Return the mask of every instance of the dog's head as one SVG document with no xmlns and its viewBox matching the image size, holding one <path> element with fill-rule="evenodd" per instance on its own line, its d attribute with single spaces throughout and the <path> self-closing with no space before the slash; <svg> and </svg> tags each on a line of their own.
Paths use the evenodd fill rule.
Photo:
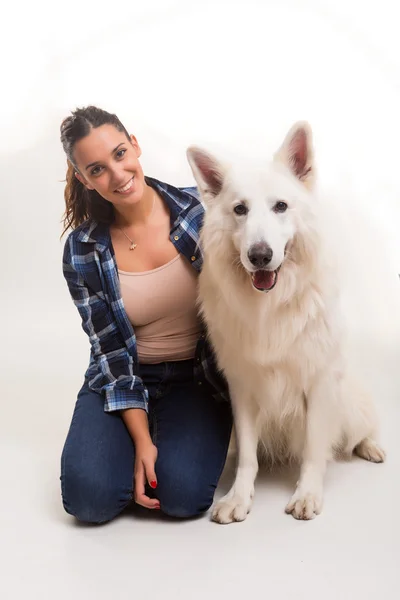
<svg viewBox="0 0 400 600">
<path fill-rule="evenodd" d="M 260 171 L 239 167 L 235 169 L 229 168 L 207 152 L 197 147 L 190 147 L 186 153 L 203 200 L 206 206 L 206 222 L 213 231 L 214 239 L 221 233 L 221 240 L 229 236 L 243 267 L 251 277 L 254 288 L 264 292 L 270 291 L 276 284 L 281 266 L 294 238 L 301 228 L 308 196 L 313 187 L 315 177 L 313 159 L 312 138 L 311 129 L 307 123 L 299 122 L 292 127 L 270 164 Z"/>
</svg>

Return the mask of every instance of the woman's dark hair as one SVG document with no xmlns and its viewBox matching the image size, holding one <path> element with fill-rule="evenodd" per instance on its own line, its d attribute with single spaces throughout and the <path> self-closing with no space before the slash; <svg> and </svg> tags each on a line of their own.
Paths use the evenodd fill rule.
<svg viewBox="0 0 400 600">
<path fill-rule="evenodd" d="M 60 128 L 62 145 L 67 157 L 67 165 L 66 184 L 64 193 L 65 203 L 65 212 L 63 216 L 64 233 L 70 228 L 75 228 L 88 219 L 93 219 L 98 222 L 110 224 L 114 219 L 114 212 L 112 204 L 100 196 L 96 190 L 89 190 L 74 176 L 77 170 L 73 153 L 75 144 L 90 133 L 91 129 L 107 124 L 113 125 L 119 131 L 124 133 L 130 141 L 129 134 L 116 115 L 94 106 L 89 106 L 84 108 L 79 108 L 72 112 L 71 116 L 64 119 Z"/>
</svg>

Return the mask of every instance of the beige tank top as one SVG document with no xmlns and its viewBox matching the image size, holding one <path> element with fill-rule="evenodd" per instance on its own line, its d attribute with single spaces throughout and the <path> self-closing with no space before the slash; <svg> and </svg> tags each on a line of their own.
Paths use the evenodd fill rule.
<svg viewBox="0 0 400 600">
<path fill-rule="evenodd" d="M 200 334 L 200 323 L 196 306 L 197 290 L 197 273 L 180 253 L 171 261 L 156 269 L 144 272 L 128 272 L 119 270 L 119 275 L 122 298 L 127 315 L 134 328 L 136 337 L 139 362 L 150 364 L 155 364 L 160 362 L 186 360 L 194 357 L 196 345 Z"/>
</svg>

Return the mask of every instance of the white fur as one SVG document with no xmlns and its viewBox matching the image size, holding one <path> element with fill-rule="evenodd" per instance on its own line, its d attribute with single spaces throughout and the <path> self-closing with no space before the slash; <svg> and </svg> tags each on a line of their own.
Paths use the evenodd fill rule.
<svg viewBox="0 0 400 600">
<path fill-rule="evenodd" d="M 269 460 L 283 462 L 292 460 L 300 462 L 300 478 L 286 511 L 299 519 L 312 519 L 322 509 L 323 479 L 327 463 L 337 451 L 349 454 L 355 450 L 363 458 L 377 462 L 384 461 L 384 453 L 376 443 L 377 421 L 371 400 L 349 376 L 344 358 L 344 335 L 340 315 L 338 279 L 332 250 L 325 242 L 323 227 L 324 205 L 315 190 L 315 171 L 311 134 L 308 124 L 299 123 L 294 126 L 271 162 L 262 171 L 246 167 L 230 168 L 199 148 L 188 148 L 188 158 L 207 209 L 202 234 L 204 264 L 199 283 L 200 305 L 219 364 L 229 383 L 234 416 L 238 455 L 236 479 L 230 491 L 214 508 L 213 518 L 220 523 L 245 520 L 251 506 L 258 467 L 257 451 L 260 446 Z M 248 257 L 248 249 L 257 242 L 266 242 L 274 252 L 269 268 L 275 270 L 281 265 L 276 286 L 267 293 L 258 291 L 253 287 L 249 273 L 253 268 Z M 250 210 L 246 216 L 237 216 L 232 209 L 244 200 Z M 284 213 L 273 212 L 277 200 L 284 200 L 290 208 Z"/>
</svg>

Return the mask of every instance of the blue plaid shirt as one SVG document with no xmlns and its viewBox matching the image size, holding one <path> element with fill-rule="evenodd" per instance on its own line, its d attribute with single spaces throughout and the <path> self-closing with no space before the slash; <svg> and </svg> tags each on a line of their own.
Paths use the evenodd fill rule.
<svg viewBox="0 0 400 600">
<path fill-rule="evenodd" d="M 81 316 L 83 329 L 89 337 L 91 348 L 91 356 L 86 375 L 90 389 L 105 395 L 105 412 L 131 408 L 148 409 L 148 392 L 140 376 L 135 333 L 124 308 L 121 295 L 117 268 L 108 225 L 88 220 L 74 230 L 66 241 L 63 258 L 63 271 L 73 300 Z M 203 221 L 204 209 L 199 199 L 197 188 L 176 188 L 146 176 L 146 182 L 160 194 L 169 207 L 171 219 L 170 239 L 178 251 L 187 258 L 198 273 L 202 266 L 202 254 L 199 245 L 199 234 Z M 196 348 L 194 376 L 199 384 L 211 384 L 213 395 L 218 399 L 228 399 L 225 380 L 217 370 L 214 357 L 204 332 L 200 337 Z"/>
</svg>

